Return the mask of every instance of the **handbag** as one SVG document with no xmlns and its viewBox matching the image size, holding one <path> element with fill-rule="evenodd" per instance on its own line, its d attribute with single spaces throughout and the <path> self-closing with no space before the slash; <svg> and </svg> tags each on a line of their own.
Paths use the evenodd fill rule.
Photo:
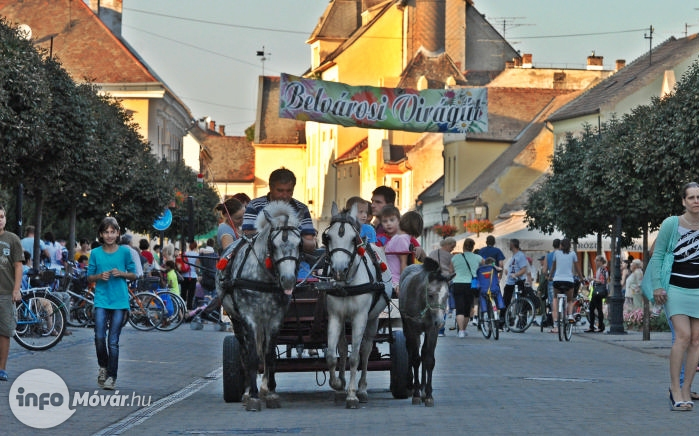
<svg viewBox="0 0 699 436">
<path fill-rule="evenodd" d="M 598 295 L 602 298 L 607 298 L 608 296 L 608 289 L 606 285 L 604 284 L 599 283 L 595 283 L 593 286 L 593 295 Z"/>
<path fill-rule="evenodd" d="M 479 289 L 480 285 L 479 284 L 478 277 L 477 279 L 476 274 L 473 274 L 473 272 L 468 261 L 467 260 L 464 253 L 461 253 L 463 258 L 467 265 L 472 275 L 471 285 L 471 289 Z"/>
</svg>

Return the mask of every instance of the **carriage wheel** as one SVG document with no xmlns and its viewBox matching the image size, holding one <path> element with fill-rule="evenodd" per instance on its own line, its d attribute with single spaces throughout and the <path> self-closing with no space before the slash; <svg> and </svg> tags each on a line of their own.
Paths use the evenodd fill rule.
<svg viewBox="0 0 699 436">
<path fill-rule="evenodd" d="M 391 367 L 390 372 L 390 389 L 394 398 L 399 399 L 404 399 L 409 397 L 411 393 L 409 387 L 411 379 L 411 373 L 405 337 L 402 330 L 393 330 L 393 340 L 390 344 Z"/>
<path fill-rule="evenodd" d="M 224 338 L 223 347 L 223 394 L 225 402 L 241 402 L 244 391 L 244 376 L 243 367 L 241 361 L 240 345 L 237 339 L 234 335 L 229 335 Z"/>
</svg>

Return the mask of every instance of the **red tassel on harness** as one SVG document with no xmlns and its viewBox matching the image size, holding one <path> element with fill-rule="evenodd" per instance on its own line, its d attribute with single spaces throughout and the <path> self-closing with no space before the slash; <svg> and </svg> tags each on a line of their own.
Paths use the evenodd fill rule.
<svg viewBox="0 0 699 436">
<path fill-rule="evenodd" d="M 228 261 L 229 260 L 225 257 L 222 257 L 217 263 L 216 268 L 219 270 L 223 270 L 226 268 Z"/>
<path fill-rule="evenodd" d="M 272 261 L 270 257 L 266 257 L 265 260 L 265 267 L 269 270 L 273 269 L 272 268 Z"/>
<path fill-rule="evenodd" d="M 380 266 L 381 271 L 384 272 L 387 270 L 387 266 L 386 263 L 382 262 L 381 262 L 379 266 Z"/>
<path fill-rule="evenodd" d="M 365 248 L 362 246 L 361 246 L 357 248 L 357 252 L 359 256 L 364 256 L 365 254 Z"/>
</svg>

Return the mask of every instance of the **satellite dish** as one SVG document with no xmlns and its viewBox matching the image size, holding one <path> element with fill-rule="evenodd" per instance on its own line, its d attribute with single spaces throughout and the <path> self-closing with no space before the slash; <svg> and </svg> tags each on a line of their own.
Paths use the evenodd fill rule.
<svg viewBox="0 0 699 436">
<path fill-rule="evenodd" d="M 167 207 L 164 212 L 154 221 L 153 225 L 154 229 L 159 231 L 163 231 L 169 228 L 172 222 L 172 218 L 173 218 L 171 210 Z"/>
<path fill-rule="evenodd" d="M 31 40 L 32 36 L 32 31 L 30 26 L 26 24 L 19 24 L 17 28 L 17 33 L 20 38 L 27 40 Z"/>
</svg>

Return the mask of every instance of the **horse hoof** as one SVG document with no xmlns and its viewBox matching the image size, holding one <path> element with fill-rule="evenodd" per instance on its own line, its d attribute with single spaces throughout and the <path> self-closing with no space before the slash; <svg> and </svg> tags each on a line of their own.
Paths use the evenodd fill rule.
<svg viewBox="0 0 699 436">
<path fill-rule="evenodd" d="M 340 404 L 346 401 L 347 395 L 348 394 L 344 391 L 335 391 L 334 394 L 334 401 L 336 404 Z"/>
<path fill-rule="evenodd" d="M 413 397 L 412 398 L 412 404 L 414 405 L 418 405 L 422 404 L 422 401 L 420 397 L 419 396 L 415 396 Z"/>
<path fill-rule="evenodd" d="M 434 399 L 431 397 L 424 399 L 425 408 L 426 407 L 434 407 Z"/>
<path fill-rule="evenodd" d="M 281 408 L 281 404 L 280 399 L 277 395 L 268 395 L 266 399 L 266 407 L 270 409 L 276 409 Z"/>
<path fill-rule="evenodd" d="M 358 392 L 357 395 L 358 399 L 360 403 L 368 403 L 368 394 L 365 392 Z"/>
<path fill-rule="evenodd" d="M 262 403 L 260 399 L 258 398 L 248 398 L 248 399 L 245 406 L 247 412 L 248 411 L 261 411 L 262 409 Z"/>
<path fill-rule="evenodd" d="M 358 409 L 359 407 L 359 400 L 355 398 L 353 399 L 348 399 L 346 402 L 346 409 Z"/>
</svg>

